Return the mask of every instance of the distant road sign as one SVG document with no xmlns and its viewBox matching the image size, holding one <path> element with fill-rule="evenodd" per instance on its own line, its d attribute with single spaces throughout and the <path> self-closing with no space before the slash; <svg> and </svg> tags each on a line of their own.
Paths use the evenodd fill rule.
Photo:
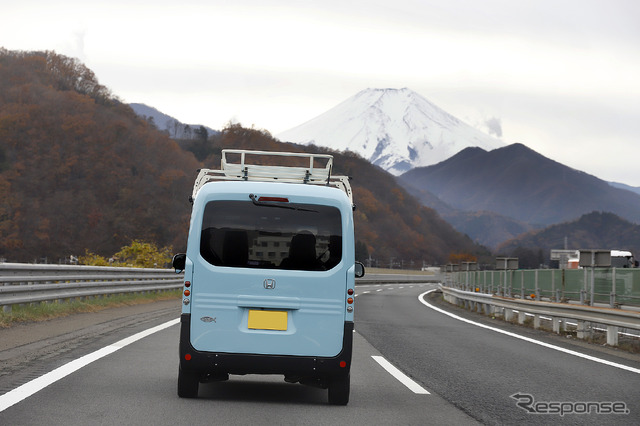
<svg viewBox="0 0 640 426">
<path fill-rule="evenodd" d="M 566 259 L 570 257 L 578 257 L 579 251 L 577 250 L 552 249 L 550 255 L 550 260 L 557 260 Z"/>
</svg>

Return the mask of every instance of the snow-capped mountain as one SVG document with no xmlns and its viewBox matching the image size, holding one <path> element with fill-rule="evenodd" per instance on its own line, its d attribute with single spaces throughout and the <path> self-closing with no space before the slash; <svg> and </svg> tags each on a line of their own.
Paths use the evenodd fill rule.
<svg viewBox="0 0 640 426">
<path fill-rule="evenodd" d="M 504 146 L 503 142 L 476 129 L 444 111 L 414 91 L 404 88 L 402 89 L 366 89 L 317 117 L 301 125 L 275 136 L 282 141 L 317 145 L 340 151 L 349 150 L 357 153 L 377 165 L 393 174 L 398 175 L 410 169 L 435 164 L 447 159 L 467 147 L 481 147 L 487 151 Z"/>
</svg>

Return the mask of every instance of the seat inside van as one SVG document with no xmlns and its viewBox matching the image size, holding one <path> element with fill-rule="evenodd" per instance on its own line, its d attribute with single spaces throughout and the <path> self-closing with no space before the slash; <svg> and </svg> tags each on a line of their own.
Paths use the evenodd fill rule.
<svg viewBox="0 0 640 426">
<path fill-rule="evenodd" d="M 289 253 L 289 257 L 283 259 L 280 267 L 284 269 L 315 270 L 323 270 L 325 269 L 322 263 L 318 259 L 316 251 L 316 238 L 311 232 L 302 232 L 293 236 L 290 246 Z"/>
</svg>

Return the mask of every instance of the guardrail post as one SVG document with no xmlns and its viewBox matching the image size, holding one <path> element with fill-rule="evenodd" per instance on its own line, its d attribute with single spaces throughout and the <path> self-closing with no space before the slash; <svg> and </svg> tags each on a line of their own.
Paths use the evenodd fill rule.
<svg viewBox="0 0 640 426">
<path fill-rule="evenodd" d="M 12 310 L 12 305 L 4 305 L 3 308 L 3 312 L 6 313 L 10 313 Z"/>
<path fill-rule="evenodd" d="M 500 307 L 494 306 L 493 309 L 493 315 L 496 317 L 503 317 L 504 319 L 504 309 Z"/>
<path fill-rule="evenodd" d="M 534 322 L 533 320 L 534 329 L 539 329 L 541 324 L 541 319 L 539 314 L 534 314 Z"/>
<path fill-rule="evenodd" d="M 617 346 L 618 344 L 618 327 L 616 326 L 607 326 L 607 345 L 613 346 Z"/>
<path fill-rule="evenodd" d="M 581 339 L 585 339 L 591 336 L 591 331 L 592 333 L 590 322 L 581 320 L 577 320 L 577 338 Z"/>
<path fill-rule="evenodd" d="M 560 318 L 552 317 L 552 331 L 557 334 L 559 334 L 561 330 L 562 319 Z"/>
<path fill-rule="evenodd" d="M 525 312 L 521 310 L 521 311 L 518 312 L 518 323 L 522 325 L 525 322 L 526 316 Z"/>
<path fill-rule="evenodd" d="M 512 320 L 514 314 L 514 310 L 513 309 L 505 308 L 504 311 L 504 315 L 505 321 L 511 321 L 511 318 Z"/>
</svg>

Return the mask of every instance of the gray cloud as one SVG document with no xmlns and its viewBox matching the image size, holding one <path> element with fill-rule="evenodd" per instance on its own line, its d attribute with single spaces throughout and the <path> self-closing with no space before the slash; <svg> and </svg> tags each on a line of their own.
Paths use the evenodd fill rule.
<svg viewBox="0 0 640 426">
<path fill-rule="evenodd" d="M 490 135 L 494 135 L 499 138 L 501 138 L 503 134 L 502 129 L 501 118 L 492 117 L 488 119 L 484 123 L 487 128 L 488 128 L 488 132 Z"/>
</svg>

